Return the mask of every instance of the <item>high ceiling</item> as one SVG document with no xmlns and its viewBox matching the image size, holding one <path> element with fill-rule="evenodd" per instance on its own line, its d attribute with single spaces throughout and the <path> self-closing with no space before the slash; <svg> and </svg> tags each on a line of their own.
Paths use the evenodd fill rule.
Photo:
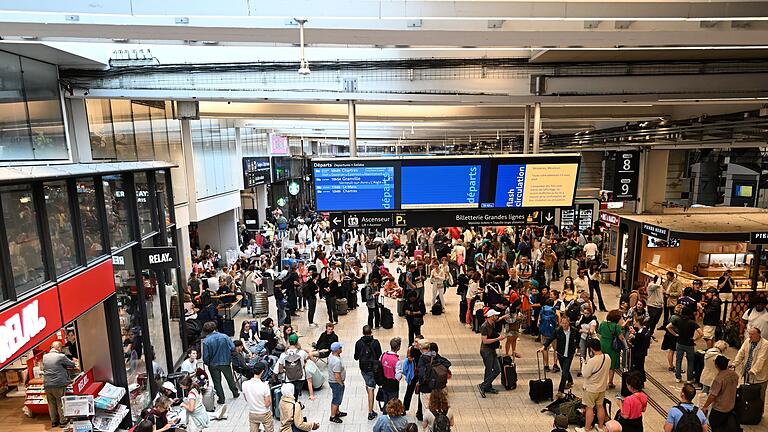
<svg viewBox="0 0 768 432">
<path fill-rule="evenodd" d="M 768 98 L 768 1 L 571 0 L 535 1 L 286 0 L 277 2 L 234 0 L 210 2 L 127 0 L 97 1 L 7 0 L 0 4 L 0 37 L 15 44 L 3 48 L 63 65 L 62 79 L 73 97 L 198 100 L 202 116 L 238 118 L 241 125 L 345 145 L 348 132 L 346 100 L 357 102 L 358 134 L 362 144 L 440 145 L 471 140 L 497 142 L 522 134 L 524 105 L 542 102 L 543 133 L 550 135 L 590 131 L 624 124 L 714 115 L 760 109 Z M 297 75 L 300 56 L 298 20 L 305 20 L 306 57 L 312 70 L 311 76 Z"/>
</svg>

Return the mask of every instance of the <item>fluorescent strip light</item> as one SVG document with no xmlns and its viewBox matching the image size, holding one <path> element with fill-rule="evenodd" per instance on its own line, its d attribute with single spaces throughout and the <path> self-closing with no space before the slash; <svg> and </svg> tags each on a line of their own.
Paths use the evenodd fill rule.
<svg viewBox="0 0 768 432">
<path fill-rule="evenodd" d="M 659 102 L 689 102 L 712 101 L 722 101 L 726 102 L 733 101 L 753 101 L 768 100 L 768 97 L 726 97 L 722 98 L 679 98 L 659 99 Z"/>
</svg>

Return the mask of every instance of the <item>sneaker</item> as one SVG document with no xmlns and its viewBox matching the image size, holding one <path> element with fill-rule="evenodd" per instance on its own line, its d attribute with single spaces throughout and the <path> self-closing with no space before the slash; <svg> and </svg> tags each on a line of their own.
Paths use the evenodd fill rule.
<svg viewBox="0 0 768 432">
<path fill-rule="evenodd" d="M 337 416 L 338 417 L 345 417 L 349 414 L 345 412 L 338 411 Z"/>
<path fill-rule="evenodd" d="M 588 431 L 585 427 L 576 427 L 575 430 L 577 432 L 592 432 L 593 429 L 591 427 Z"/>
<path fill-rule="evenodd" d="M 51 428 L 55 428 L 59 426 L 59 423 L 57 422 L 52 422 L 51 427 Z"/>
<path fill-rule="evenodd" d="M 227 405 L 222 405 L 222 406 L 219 412 L 216 417 L 216 418 L 220 420 L 226 418 L 227 410 Z"/>
<path fill-rule="evenodd" d="M 544 370 L 545 372 L 549 372 L 551 371 L 549 366 L 544 366 Z"/>
<path fill-rule="evenodd" d="M 683 380 L 680 378 L 676 378 L 675 382 L 679 384 L 683 383 Z"/>
<path fill-rule="evenodd" d="M 374 420 L 377 416 L 378 415 L 374 412 L 370 412 L 367 417 L 369 421 Z"/>
<path fill-rule="evenodd" d="M 490 388 L 486 390 L 486 393 L 497 394 L 499 393 L 497 389 L 493 388 Z"/>
<path fill-rule="evenodd" d="M 329 420 L 330 422 L 337 423 L 343 423 L 342 419 L 337 416 L 335 417 L 330 417 Z"/>
<path fill-rule="evenodd" d="M 483 389 L 481 385 L 478 385 L 479 392 L 482 398 L 486 398 L 486 393 L 484 389 Z"/>
<path fill-rule="evenodd" d="M 560 372 L 560 369 L 558 365 L 554 365 L 556 366 L 553 366 L 552 371 L 555 372 Z"/>
</svg>

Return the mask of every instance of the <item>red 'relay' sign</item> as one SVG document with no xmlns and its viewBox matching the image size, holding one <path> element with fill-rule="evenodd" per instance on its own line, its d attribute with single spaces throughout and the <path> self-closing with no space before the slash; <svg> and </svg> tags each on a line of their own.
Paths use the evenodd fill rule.
<svg viewBox="0 0 768 432">
<path fill-rule="evenodd" d="M 18 356 L 29 350 L 57 331 L 62 327 L 62 323 L 58 291 L 57 287 L 51 287 L 32 298 L 22 302 L 0 313 L 0 368 L 4 367 Z"/>
<path fill-rule="evenodd" d="M 58 284 L 62 318 L 65 324 L 72 321 L 94 306 L 100 303 L 115 292 L 113 269 L 113 260 L 106 260 L 101 263 L 63 282 Z"/>
</svg>

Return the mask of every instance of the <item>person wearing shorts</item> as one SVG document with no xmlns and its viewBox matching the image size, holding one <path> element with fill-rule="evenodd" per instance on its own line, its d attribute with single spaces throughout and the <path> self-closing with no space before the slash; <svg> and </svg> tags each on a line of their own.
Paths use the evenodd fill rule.
<svg viewBox="0 0 768 432">
<path fill-rule="evenodd" d="M 582 401 L 586 408 L 585 423 L 589 428 L 576 428 L 576 432 L 587 432 L 592 430 L 592 422 L 596 410 L 598 422 L 598 431 L 602 431 L 604 425 L 606 414 L 603 402 L 608 385 L 609 373 L 611 366 L 611 359 L 607 354 L 603 354 L 601 348 L 601 344 L 599 339 L 590 339 L 587 346 L 593 355 L 587 362 L 582 371 L 585 380 Z"/>
<path fill-rule="evenodd" d="M 342 352 L 343 346 L 340 342 L 333 342 L 330 348 L 331 354 L 328 358 L 328 381 L 332 392 L 330 421 L 336 423 L 342 423 L 341 417 L 347 416 L 347 413 L 340 411 L 340 406 L 343 400 L 344 392 L 345 388 L 346 372 L 340 357 Z"/>
</svg>

